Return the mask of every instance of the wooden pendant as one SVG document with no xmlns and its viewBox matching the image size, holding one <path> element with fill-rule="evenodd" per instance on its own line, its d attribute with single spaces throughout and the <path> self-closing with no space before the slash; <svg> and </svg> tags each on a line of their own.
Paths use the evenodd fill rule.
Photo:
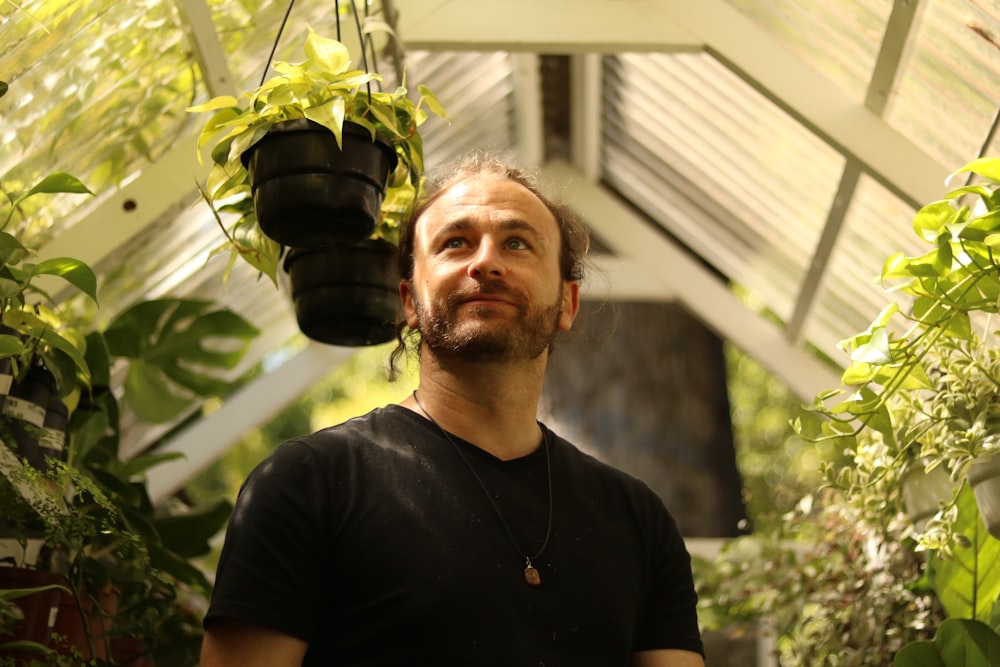
<svg viewBox="0 0 1000 667">
<path fill-rule="evenodd" d="M 524 570 L 524 577 L 527 584 L 531 586 L 539 586 L 541 582 L 539 571 L 529 563 L 529 564 Z"/>
</svg>

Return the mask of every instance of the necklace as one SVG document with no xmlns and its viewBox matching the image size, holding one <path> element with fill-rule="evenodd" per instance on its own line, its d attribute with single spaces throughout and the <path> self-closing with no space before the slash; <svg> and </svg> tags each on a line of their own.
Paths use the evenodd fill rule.
<svg viewBox="0 0 1000 667">
<path fill-rule="evenodd" d="M 432 424 L 443 434 L 445 438 L 453 447 L 474 477 L 493 509 L 496 515 L 507 534 L 516 552 L 523 554 L 524 552 L 518 545 L 509 526 L 503 516 L 502 512 L 483 482 L 458 444 L 452 437 L 430 414 L 422 404 L 414 390 L 413 398 L 419 408 Z M 541 582 L 540 573 L 531 561 L 538 559 L 547 546 L 551 534 L 553 505 L 551 466 L 547 435 L 543 429 L 543 438 L 542 445 L 545 451 L 548 492 L 548 522 L 545 537 L 541 546 L 534 556 L 525 555 L 525 566 L 523 573 L 526 583 L 531 586 L 539 586 Z"/>
</svg>

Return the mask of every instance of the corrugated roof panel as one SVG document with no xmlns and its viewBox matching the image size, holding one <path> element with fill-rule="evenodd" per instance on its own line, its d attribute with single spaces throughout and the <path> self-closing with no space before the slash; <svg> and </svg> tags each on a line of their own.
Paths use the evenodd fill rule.
<svg viewBox="0 0 1000 667">
<path fill-rule="evenodd" d="M 925 7 L 897 88 L 887 111 L 886 120 L 948 168 L 957 168 L 979 155 L 1000 104 L 1000 6 L 995 2 L 959 0 L 937 0 L 924 3 Z"/>
<path fill-rule="evenodd" d="M 413 52 L 406 54 L 407 76 L 415 83 L 427 85 L 444 106 L 449 118 L 447 123 L 432 115 L 422 127 L 423 131 L 426 167 L 430 169 L 472 150 L 486 150 L 503 153 L 514 146 L 514 70 L 510 54 L 491 52 Z"/>
<path fill-rule="evenodd" d="M 837 187 L 843 158 L 707 54 L 629 55 L 605 59 L 605 180 L 728 278 L 756 294 L 780 317 L 788 318 Z"/>
</svg>

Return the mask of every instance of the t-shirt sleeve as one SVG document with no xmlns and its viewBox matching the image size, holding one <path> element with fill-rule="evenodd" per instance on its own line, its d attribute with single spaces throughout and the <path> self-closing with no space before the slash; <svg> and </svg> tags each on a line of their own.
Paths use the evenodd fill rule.
<svg viewBox="0 0 1000 667">
<path fill-rule="evenodd" d="M 313 450 L 303 442 L 291 441 L 280 446 L 251 473 L 241 488 L 227 531 L 208 612 L 204 620 L 206 629 L 219 618 L 240 619 L 311 642 L 325 588 L 323 532 L 326 491 L 322 473 Z"/>
<path fill-rule="evenodd" d="M 690 557 L 680 532 L 674 520 L 657 496 L 652 509 L 652 542 L 651 585 L 634 646 L 636 651 L 668 648 L 689 650 L 705 655 L 697 618 L 697 595 L 695 591 Z"/>
</svg>

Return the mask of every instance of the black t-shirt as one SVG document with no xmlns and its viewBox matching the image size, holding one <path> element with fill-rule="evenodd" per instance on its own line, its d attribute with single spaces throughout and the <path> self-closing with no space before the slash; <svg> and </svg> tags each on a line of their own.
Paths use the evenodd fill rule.
<svg viewBox="0 0 1000 667">
<path fill-rule="evenodd" d="M 455 439 L 499 507 L 519 549 L 514 545 L 480 486 L 456 450 L 428 420 L 400 406 L 390 406 L 280 446 L 246 479 L 230 522 L 205 627 L 222 616 L 246 620 L 309 642 L 305 665 L 409 665 L 596 666 L 627 665 L 632 651 L 676 647 L 701 652 L 689 558 L 675 524 L 658 497 L 639 481 L 584 454 L 546 429 L 550 457 L 553 512 L 551 534 L 546 548 L 533 563 L 541 573 L 541 586 L 528 586 L 523 577 L 525 555 L 535 555 L 544 541 L 548 522 L 549 498 L 545 447 L 521 459 L 503 461 L 466 442 Z"/>
</svg>

